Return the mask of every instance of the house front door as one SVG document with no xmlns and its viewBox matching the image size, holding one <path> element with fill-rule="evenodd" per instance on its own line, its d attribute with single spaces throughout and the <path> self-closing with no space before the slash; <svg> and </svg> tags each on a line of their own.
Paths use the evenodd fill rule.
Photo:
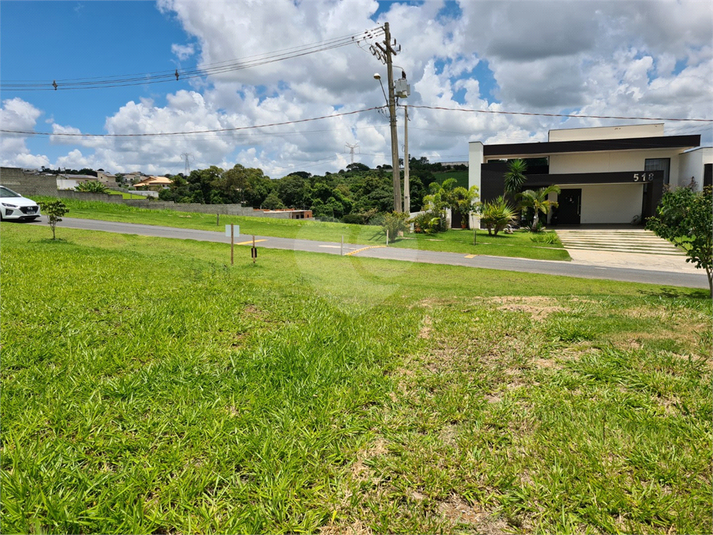
<svg viewBox="0 0 713 535">
<path fill-rule="evenodd" d="M 558 225 L 573 225 L 580 224 L 581 206 L 581 189 L 562 189 L 558 195 L 557 222 Z"/>
</svg>

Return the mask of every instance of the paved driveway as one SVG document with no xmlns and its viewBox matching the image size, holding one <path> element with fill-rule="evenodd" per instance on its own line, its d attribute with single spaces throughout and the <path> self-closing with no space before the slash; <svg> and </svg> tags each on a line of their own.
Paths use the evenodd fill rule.
<svg viewBox="0 0 713 535">
<path fill-rule="evenodd" d="M 639 228 L 594 228 L 556 229 L 557 234 L 572 258 L 573 263 L 590 266 L 603 266 L 678 273 L 703 274 L 703 270 L 696 269 L 693 264 L 686 262 L 686 254 L 669 242 L 660 238 L 650 231 Z"/>
</svg>

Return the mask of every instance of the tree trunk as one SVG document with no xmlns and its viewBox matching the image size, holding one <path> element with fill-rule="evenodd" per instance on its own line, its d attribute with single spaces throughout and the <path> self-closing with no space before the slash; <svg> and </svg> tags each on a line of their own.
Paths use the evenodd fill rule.
<svg viewBox="0 0 713 535">
<path fill-rule="evenodd" d="M 536 232 L 537 230 L 538 223 L 539 217 L 539 213 L 536 209 L 534 214 L 533 221 L 531 228 L 531 231 Z"/>
</svg>

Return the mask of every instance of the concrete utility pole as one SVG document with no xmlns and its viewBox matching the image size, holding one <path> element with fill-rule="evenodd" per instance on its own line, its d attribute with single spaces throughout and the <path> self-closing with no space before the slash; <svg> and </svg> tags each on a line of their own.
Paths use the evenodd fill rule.
<svg viewBox="0 0 713 535">
<path fill-rule="evenodd" d="M 385 38 L 384 43 L 386 50 L 388 89 L 390 122 L 392 153 L 393 178 L 394 198 L 394 212 L 402 212 L 401 199 L 400 171 L 398 151 L 397 130 L 396 110 L 395 101 L 392 55 L 397 55 L 391 46 L 391 37 L 389 23 L 385 22 Z"/>
<path fill-rule="evenodd" d="M 387 67 L 388 99 L 388 103 L 390 121 L 392 158 L 394 201 L 394 211 L 398 212 L 402 212 L 401 197 L 400 174 L 396 121 L 396 108 L 394 88 L 393 67 L 392 56 L 396 55 L 396 51 L 392 47 L 389 23 L 387 21 L 384 25 L 385 37 L 383 44 L 376 42 L 375 45 L 381 53 L 376 52 L 377 57 L 385 62 Z"/>
<path fill-rule="evenodd" d="M 404 115 L 405 119 L 404 124 L 404 176 L 404 206 L 403 211 L 406 213 L 410 213 L 410 187 L 409 180 L 410 176 L 409 171 L 409 164 L 408 135 L 408 106 L 404 105 Z"/>
</svg>

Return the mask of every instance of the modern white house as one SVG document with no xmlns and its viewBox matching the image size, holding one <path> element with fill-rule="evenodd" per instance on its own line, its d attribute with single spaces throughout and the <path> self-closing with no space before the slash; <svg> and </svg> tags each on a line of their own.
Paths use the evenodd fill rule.
<svg viewBox="0 0 713 535">
<path fill-rule="evenodd" d="M 547 142 L 486 145 L 480 142 L 469 142 L 469 186 L 479 186 L 481 200 L 489 200 L 503 194 L 504 180 L 508 160 L 525 159 L 528 163 L 527 181 L 523 189 L 535 189 L 553 184 L 560 186 L 560 195 L 551 195 L 550 200 L 556 200 L 560 205 L 548 215 L 548 223 L 554 225 L 607 224 L 627 224 L 640 222 L 653 215 L 666 186 L 674 188 L 692 184 L 698 190 L 711 183 L 713 168 L 713 147 L 700 147 L 700 135 L 664 136 L 664 124 L 649 124 L 606 127 L 550 130 Z"/>
</svg>

